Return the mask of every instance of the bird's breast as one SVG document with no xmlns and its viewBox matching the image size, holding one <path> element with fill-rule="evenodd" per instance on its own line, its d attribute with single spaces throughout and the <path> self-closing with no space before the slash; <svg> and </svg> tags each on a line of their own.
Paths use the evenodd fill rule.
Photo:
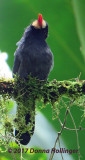
<svg viewBox="0 0 85 160">
<path fill-rule="evenodd" d="M 45 79 L 47 78 L 51 68 L 52 64 L 52 54 L 48 46 L 45 45 L 47 44 L 42 45 L 44 44 L 40 45 L 42 43 L 40 42 L 37 43 L 35 43 L 29 46 L 25 47 L 24 51 L 22 53 L 22 58 L 21 58 L 22 60 L 20 70 L 20 74 L 22 74 L 22 70 L 24 70 L 24 75 L 27 75 L 31 73 L 31 74 L 33 77 L 37 77 L 39 79 Z"/>
</svg>

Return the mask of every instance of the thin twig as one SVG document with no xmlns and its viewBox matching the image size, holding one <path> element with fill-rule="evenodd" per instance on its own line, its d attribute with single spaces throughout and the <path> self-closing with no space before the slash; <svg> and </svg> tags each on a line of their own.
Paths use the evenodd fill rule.
<svg viewBox="0 0 85 160">
<path fill-rule="evenodd" d="M 19 145 L 21 149 L 21 160 L 24 160 L 22 159 L 26 160 L 23 158 L 22 153 L 22 147 L 20 143 L 15 137 L 9 136 L 10 135 L 4 136 L 4 135 L 0 133 L 2 136 L 3 137 L 6 139 L 7 139 L 7 137 L 16 141 Z"/>
<path fill-rule="evenodd" d="M 80 160 L 80 156 L 79 147 L 79 143 L 78 134 L 75 122 L 71 113 L 69 109 L 68 111 L 69 113 L 73 122 L 73 124 L 75 128 L 77 139 L 77 141 L 78 153 L 79 160 Z"/>
<path fill-rule="evenodd" d="M 80 157 L 79 146 L 78 134 L 75 122 L 73 117 L 70 111 L 70 107 L 68 107 L 68 111 L 72 120 L 76 133 L 77 139 L 77 141 L 78 153 L 79 160 L 80 160 Z M 67 106 L 63 100 L 62 100 L 64 104 L 66 107 L 67 109 Z M 71 101 L 71 103 L 72 103 L 72 102 Z"/>
<path fill-rule="evenodd" d="M 16 98 L 14 99 L 16 100 L 25 95 L 26 92 L 25 92 Z"/>
<path fill-rule="evenodd" d="M 53 148 L 55 149 L 57 144 L 57 142 L 59 139 L 60 135 L 61 135 L 65 125 L 67 116 L 68 114 L 68 110 L 67 108 L 65 115 L 65 117 L 63 125 L 61 128 L 60 132 L 58 132 L 58 136 L 57 137 Z M 53 151 L 50 155 L 50 159 L 48 160 L 52 160 L 54 155 L 54 153 Z"/>
<path fill-rule="evenodd" d="M 81 128 L 81 125 L 80 127 L 75 129 L 73 128 L 69 128 L 65 126 L 64 127 L 65 130 L 74 131 L 82 131 L 80 130 L 84 131 L 85 129 L 85 128 Z M 62 128 L 63 124 L 60 119 L 57 113 L 56 111 L 56 116 Z M 62 99 L 61 99 L 65 105 L 66 105 Z M 54 104 L 55 112 L 56 110 L 55 106 Z"/>
<path fill-rule="evenodd" d="M 79 131 L 83 130 L 81 131 L 85 130 L 85 128 L 80 128 L 82 127 L 78 128 L 74 129 L 75 128 L 69 128 L 65 126 L 64 125 L 64 129 L 72 131 Z M 63 126 L 63 124 L 60 119 L 58 115 L 57 114 L 57 118 L 61 126 Z"/>
<path fill-rule="evenodd" d="M 61 148 L 60 139 L 59 140 L 59 148 Z M 61 153 L 62 160 L 64 160 L 62 152 Z"/>
</svg>

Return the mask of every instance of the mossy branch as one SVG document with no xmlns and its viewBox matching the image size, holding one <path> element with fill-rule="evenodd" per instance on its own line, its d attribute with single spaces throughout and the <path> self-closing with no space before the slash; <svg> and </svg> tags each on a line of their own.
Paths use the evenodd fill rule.
<svg viewBox="0 0 85 160">
<path fill-rule="evenodd" d="M 43 99 L 44 103 L 45 103 L 49 102 L 53 104 L 54 103 L 62 96 L 64 96 L 68 98 L 71 98 L 75 100 L 85 95 L 85 81 L 79 81 L 81 82 L 73 81 L 67 81 L 69 80 L 60 81 L 54 80 L 50 82 L 48 81 L 37 80 L 36 78 L 32 78 L 30 75 L 27 80 L 20 79 L 20 78 L 16 76 L 14 79 L 3 79 L 5 78 L 0 79 L 0 95 L 5 96 L 3 97 L 8 96 L 10 98 L 18 99 L 20 102 L 21 96 L 23 100 L 23 96 L 21 95 L 25 95 L 24 98 L 25 98 L 24 101 L 30 97 L 28 96 L 32 96 L 35 100 L 40 98 Z"/>
<path fill-rule="evenodd" d="M 52 107 L 52 108 L 56 114 L 56 118 L 58 119 L 61 126 L 61 129 L 59 133 L 58 132 L 58 136 L 56 139 L 55 146 L 58 140 L 59 142 L 59 138 L 63 130 L 63 129 L 72 130 L 76 130 L 77 140 L 78 151 L 79 149 L 78 135 L 77 132 L 79 130 L 85 130 L 85 129 L 80 129 L 82 128 L 77 129 L 73 118 L 70 112 L 69 106 L 68 108 L 66 104 L 66 114 L 65 118 L 64 123 L 62 123 L 58 115 L 59 111 L 58 112 L 58 107 L 56 106 L 56 102 L 60 104 L 59 106 L 59 108 L 61 104 L 60 102 L 63 96 L 70 99 L 70 101 L 69 102 L 73 104 L 74 102 L 79 105 L 84 107 L 83 108 L 85 113 L 85 81 L 67 81 L 69 80 L 59 81 L 55 80 L 55 79 L 50 82 L 48 81 L 39 80 L 30 76 L 29 75 L 27 79 L 21 79 L 21 78 L 17 76 L 16 75 L 14 79 L 7 79 L 1 78 L 0 81 L 0 97 L 1 113 L 2 125 L 4 129 L 5 133 L 5 135 L 2 134 L 1 139 L 2 143 L 3 141 L 4 136 L 7 137 L 7 145 L 9 141 L 9 134 L 7 133 L 11 133 L 11 136 L 14 137 L 13 134 L 13 125 L 16 129 L 20 130 L 20 133 L 23 133 L 27 131 L 31 134 L 31 131 L 34 124 L 33 122 L 34 122 L 35 111 L 32 110 L 33 103 L 37 101 L 35 100 L 41 101 L 45 105 L 48 103 L 50 103 Z M 7 107 L 5 103 L 7 102 L 5 101 L 9 99 L 12 98 L 16 100 L 17 104 L 17 110 L 16 117 L 13 117 L 13 120 L 10 121 L 10 119 L 8 116 Z M 67 113 L 70 113 L 75 129 L 71 129 L 66 127 L 65 125 L 67 116 Z M 30 120 L 31 120 L 29 124 L 26 127 L 25 124 L 25 114 L 29 111 L 31 116 Z M 53 154 L 51 155 L 50 156 L 50 160 L 53 158 L 54 154 Z M 79 158 L 80 160 L 80 155 Z"/>
</svg>

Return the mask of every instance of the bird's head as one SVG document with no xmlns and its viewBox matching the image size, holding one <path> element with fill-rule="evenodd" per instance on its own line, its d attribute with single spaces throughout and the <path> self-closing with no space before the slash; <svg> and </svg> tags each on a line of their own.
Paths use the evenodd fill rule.
<svg viewBox="0 0 85 160">
<path fill-rule="evenodd" d="M 38 35 L 36 36 L 40 36 L 44 38 L 45 40 L 47 38 L 48 34 L 48 25 L 46 21 L 42 19 L 44 18 L 42 16 L 40 13 L 37 21 L 36 19 L 32 24 L 31 27 L 32 25 L 32 30 L 35 32 L 33 33 Z"/>
<path fill-rule="evenodd" d="M 32 26 L 33 26 L 37 29 L 41 29 L 46 27 L 46 21 L 44 21 L 42 15 L 40 13 L 37 21 L 36 19 L 32 24 Z"/>
</svg>

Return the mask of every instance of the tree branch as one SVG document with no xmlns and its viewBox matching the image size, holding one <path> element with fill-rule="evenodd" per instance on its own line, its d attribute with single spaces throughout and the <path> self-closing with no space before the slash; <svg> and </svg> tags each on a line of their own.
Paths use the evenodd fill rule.
<svg viewBox="0 0 85 160">
<path fill-rule="evenodd" d="M 68 114 L 68 110 L 67 108 L 65 115 L 65 117 L 64 122 L 61 128 L 60 132 L 58 132 L 58 136 L 57 137 L 53 148 L 56 149 L 57 142 L 59 141 L 59 137 L 60 137 L 63 131 L 66 121 L 66 119 Z M 52 160 L 54 155 L 54 153 L 53 151 L 50 155 L 50 159 L 48 160 Z"/>
<path fill-rule="evenodd" d="M 75 100 L 85 95 L 85 81 L 80 82 L 72 81 L 68 81 L 66 80 L 62 81 L 58 81 L 54 80 L 50 82 L 46 81 L 38 80 L 35 78 L 29 77 L 28 80 L 24 80 L 19 78 L 20 77 L 16 77 L 13 79 L 8 79 L 10 80 L 4 79 L 2 78 L 0 81 L 0 95 L 7 95 L 11 98 L 19 98 L 20 95 L 24 95 L 28 93 L 28 98 L 30 92 L 35 99 L 41 97 L 42 97 L 45 103 L 47 102 L 51 102 L 52 104 L 57 101 L 62 96 L 64 96 L 71 99 L 71 98 Z"/>
<path fill-rule="evenodd" d="M 3 100 L 13 98 L 16 100 L 17 104 L 20 104 L 20 111 L 19 113 L 21 117 L 20 116 L 20 120 L 21 118 L 23 123 L 24 119 L 21 113 L 27 112 L 29 110 L 31 110 L 30 105 L 29 105 L 29 108 L 25 107 L 33 101 L 36 101 L 36 99 L 41 100 L 46 106 L 46 103 L 50 103 L 55 111 L 56 113 L 56 118 L 58 118 L 58 120 L 61 126 L 61 130 L 58 133 L 54 147 L 55 149 L 56 147 L 56 145 L 59 140 L 59 138 L 61 135 L 63 131 L 63 129 L 72 130 L 77 132 L 79 130 L 85 130 L 85 129 L 81 129 L 81 126 L 78 130 L 76 127 L 73 118 L 71 117 L 74 124 L 74 129 L 67 128 L 65 125 L 66 124 L 66 120 L 69 110 L 67 107 L 66 110 L 67 108 L 64 121 L 63 124 L 59 118 L 58 113 L 58 112 L 56 109 L 56 105 L 55 107 L 56 102 L 60 104 L 60 100 L 61 100 L 63 96 L 70 99 L 70 102 L 75 103 L 81 106 L 83 106 L 84 101 L 85 97 L 85 81 L 66 81 L 68 80 L 60 81 L 54 80 L 50 82 L 48 81 L 39 80 L 35 78 L 33 78 L 29 75 L 27 79 L 19 79 L 21 78 L 17 76 L 16 75 L 14 79 L 7 79 L 1 78 L 0 81 L 0 95 L 5 99 Z M 18 118 L 16 114 L 16 119 L 14 119 L 18 122 L 16 124 L 14 120 L 13 122 L 16 126 L 17 128 L 19 118 Z M 54 153 L 50 155 L 50 160 L 52 160 Z M 77 137 L 77 144 L 78 142 L 78 135 Z M 79 148 L 79 143 L 78 145 L 78 150 Z M 2 104 L 3 106 L 3 102 L 2 100 Z M 32 111 L 31 114 L 33 114 Z M 23 106 L 24 103 L 24 108 Z M 7 121 L 6 119 L 6 121 L 5 124 Z M 22 154 L 21 157 L 22 159 Z M 62 158 L 63 160 L 63 155 Z M 79 158 L 80 160 L 80 157 Z"/>
</svg>

